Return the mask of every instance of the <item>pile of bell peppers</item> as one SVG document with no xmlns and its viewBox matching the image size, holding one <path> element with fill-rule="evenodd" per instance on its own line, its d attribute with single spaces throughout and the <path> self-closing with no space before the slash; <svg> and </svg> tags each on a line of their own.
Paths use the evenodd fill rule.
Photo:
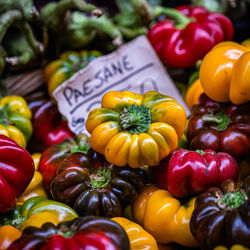
<svg viewBox="0 0 250 250">
<path fill-rule="evenodd" d="M 148 30 L 148 39 L 167 68 L 187 68 L 194 67 L 198 60 L 202 61 L 186 99 L 190 112 L 189 118 L 183 107 L 172 97 L 165 93 L 154 91 L 139 94 L 129 91 L 108 91 L 103 94 L 100 107 L 90 110 L 84 125 L 88 134 L 75 135 L 68 127 L 66 118 L 61 116 L 52 93 L 58 86 L 101 54 L 98 50 L 67 51 L 45 67 L 44 76 L 51 99 L 36 100 L 28 104 L 24 98 L 19 96 L 8 96 L 0 98 L 0 250 L 35 249 L 73 249 L 134 250 L 147 249 L 156 250 L 162 247 L 173 249 L 191 248 L 212 249 L 250 249 L 250 114 L 249 61 L 250 49 L 246 43 L 240 44 L 231 41 L 234 34 L 232 22 L 225 16 L 218 13 L 212 13 L 202 7 L 181 6 L 174 9 L 153 7 L 155 18 L 157 10 L 164 16 Z M 144 0 L 140 6 L 146 7 Z M 135 0 L 133 4 L 140 4 Z"/>
</svg>

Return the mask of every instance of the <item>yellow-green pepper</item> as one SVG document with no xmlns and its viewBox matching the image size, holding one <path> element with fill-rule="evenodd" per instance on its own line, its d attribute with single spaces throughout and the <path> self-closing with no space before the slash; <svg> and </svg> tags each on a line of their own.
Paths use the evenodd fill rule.
<svg viewBox="0 0 250 250">
<path fill-rule="evenodd" d="M 184 131 L 186 122 L 186 114 L 184 108 L 176 102 L 174 98 L 152 91 L 142 94 L 138 94 L 128 91 L 119 92 L 117 91 L 110 91 L 103 96 L 102 101 L 102 107 L 95 109 L 90 112 L 86 121 L 86 129 L 91 135 L 91 145 L 94 150 L 104 155 L 107 161 L 119 166 L 123 166 L 127 164 L 131 167 L 135 168 L 146 165 L 155 166 L 163 158 L 176 149 L 178 142 Z"/>
<path fill-rule="evenodd" d="M 25 148 L 31 136 L 32 132 L 31 116 L 32 116 L 31 112 L 24 98 L 20 96 L 5 96 L 0 101 L 0 133 L 12 139 L 17 142 L 20 146 Z"/>
<path fill-rule="evenodd" d="M 85 50 L 83 50 L 79 52 L 73 51 L 67 51 L 61 54 L 59 59 L 53 61 L 45 67 L 44 74 L 44 79 L 48 84 L 48 91 L 50 96 L 52 97 L 52 94 L 54 90 L 66 80 L 68 79 L 74 74 L 81 69 L 88 65 L 89 62 L 102 55 L 99 51 L 93 50 L 89 51 Z"/>
</svg>

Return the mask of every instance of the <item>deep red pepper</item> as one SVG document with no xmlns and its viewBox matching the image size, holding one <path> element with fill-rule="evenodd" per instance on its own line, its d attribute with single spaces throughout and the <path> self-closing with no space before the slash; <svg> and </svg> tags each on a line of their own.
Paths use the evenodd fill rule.
<svg viewBox="0 0 250 250">
<path fill-rule="evenodd" d="M 219 13 L 211 13 L 202 7 L 181 6 L 171 11 L 166 9 L 166 17 L 171 19 L 166 19 L 163 21 L 159 22 L 149 30 L 148 37 L 152 45 L 165 65 L 170 67 L 185 68 L 195 66 L 196 62 L 201 59 L 218 43 L 224 40 L 229 40 L 233 39 L 234 29 L 232 22 L 225 16 Z"/>
<path fill-rule="evenodd" d="M 45 223 L 41 228 L 33 227 L 27 227 L 23 232 L 22 237 L 12 243 L 8 250 L 15 250 L 24 249 L 29 250 L 37 249 L 46 250 L 53 250 L 57 249 L 64 250 L 72 249 L 77 250 L 87 249 L 114 250 L 129 250 L 129 240 L 123 228 L 117 223 L 106 218 L 90 216 L 79 217 L 71 221 L 60 222 L 57 226 L 51 223 Z"/>
<path fill-rule="evenodd" d="M 157 175 L 156 182 L 162 188 L 167 188 L 175 197 L 185 197 L 197 194 L 211 187 L 216 187 L 222 184 L 226 179 L 237 179 L 239 169 L 236 160 L 229 154 L 222 152 L 217 153 L 210 149 L 204 150 L 191 151 L 184 149 L 179 149 L 174 151 L 170 158 L 169 162 L 163 160 L 158 168 L 153 169 L 153 171 L 160 171 L 162 175 Z"/>
<path fill-rule="evenodd" d="M 53 145 L 61 142 L 68 138 L 72 138 L 74 135 L 70 130 L 67 125 L 67 121 L 62 119 L 62 117 L 58 110 L 57 106 L 55 102 L 51 100 L 42 100 L 34 102 L 29 105 L 33 114 L 33 120 L 32 118 L 33 128 L 33 132 L 32 145 L 39 145 L 41 148 L 35 150 L 42 151 L 49 147 Z"/>
<path fill-rule="evenodd" d="M 190 117 L 187 129 L 187 137 L 190 144 L 190 148 L 193 150 L 200 149 L 211 149 L 217 152 L 226 152 L 235 157 L 236 158 L 241 158 L 245 157 L 250 153 L 250 102 L 239 105 L 235 105 L 231 103 L 220 103 L 212 100 L 203 93 L 199 99 L 199 104 L 193 106 L 191 110 L 191 117 Z"/>
<path fill-rule="evenodd" d="M 0 135 L 0 212 L 5 212 L 9 211 L 14 208 L 17 199 L 24 191 L 29 184 L 33 176 L 34 172 L 34 163 L 32 158 L 30 154 L 23 148 L 19 146 L 16 142 L 9 138 L 3 135 Z"/>
</svg>

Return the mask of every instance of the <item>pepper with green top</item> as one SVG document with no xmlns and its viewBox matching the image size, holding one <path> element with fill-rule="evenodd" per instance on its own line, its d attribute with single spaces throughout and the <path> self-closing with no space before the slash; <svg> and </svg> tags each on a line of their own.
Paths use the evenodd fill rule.
<svg viewBox="0 0 250 250">
<path fill-rule="evenodd" d="M 213 249 L 217 246 L 225 246 L 229 248 L 239 243 L 242 246 L 250 248 L 250 222 L 249 218 L 250 202 L 250 175 L 240 183 L 237 183 L 231 180 L 226 180 L 220 188 L 211 188 L 199 196 L 196 200 L 195 208 L 192 215 L 190 223 L 190 228 L 193 235 L 199 243 L 200 247 L 203 249 Z"/>
</svg>

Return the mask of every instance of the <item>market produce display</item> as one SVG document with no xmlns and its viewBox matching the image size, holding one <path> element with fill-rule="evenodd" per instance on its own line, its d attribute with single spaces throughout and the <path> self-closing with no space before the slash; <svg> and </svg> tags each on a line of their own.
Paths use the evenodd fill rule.
<svg viewBox="0 0 250 250">
<path fill-rule="evenodd" d="M 250 39 L 249 29 L 250 1 L 188 0 L 175 1 L 147 0 L 4 0 L 0 2 L 0 250 L 145 250 L 250 250 Z"/>
</svg>

